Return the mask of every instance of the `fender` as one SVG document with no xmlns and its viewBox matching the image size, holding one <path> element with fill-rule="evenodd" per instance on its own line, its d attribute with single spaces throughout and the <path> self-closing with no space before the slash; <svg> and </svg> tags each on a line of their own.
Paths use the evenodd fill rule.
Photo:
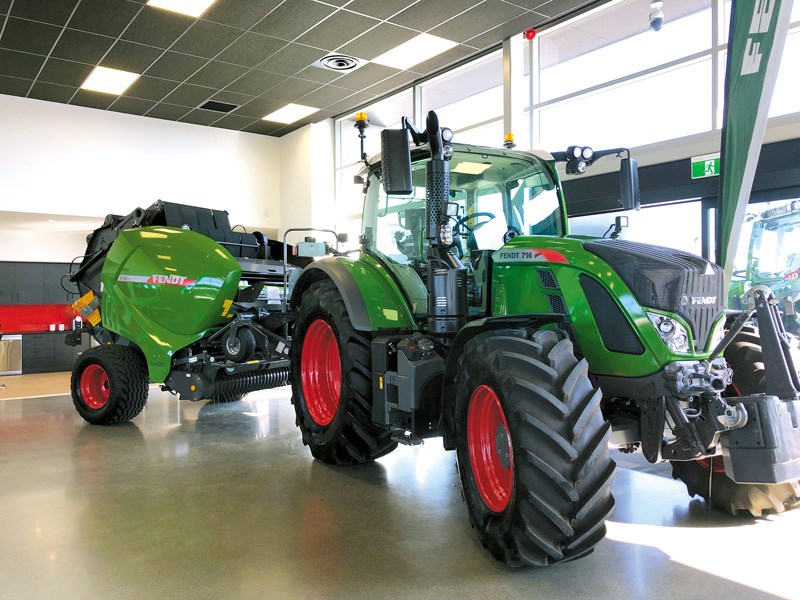
<svg viewBox="0 0 800 600">
<path fill-rule="evenodd" d="M 458 361 L 466 344 L 477 335 L 492 330 L 530 328 L 537 329 L 547 324 L 556 322 L 563 319 L 563 315 L 552 313 L 541 313 L 543 314 L 507 315 L 483 318 L 469 322 L 458 332 L 446 358 L 442 394 L 443 434 L 443 441 L 445 449 L 450 450 L 456 449 L 454 413 L 456 397 L 455 379 L 457 374 Z"/>
<path fill-rule="evenodd" d="M 360 331 L 397 330 L 416 331 L 418 327 L 396 283 L 383 266 L 371 257 L 365 255 L 356 260 L 341 257 L 321 259 L 307 266 L 300 276 L 292 291 L 291 306 L 296 309 L 299 304 L 303 292 L 312 284 L 325 278 L 332 280 L 341 294 L 354 328 Z"/>
</svg>

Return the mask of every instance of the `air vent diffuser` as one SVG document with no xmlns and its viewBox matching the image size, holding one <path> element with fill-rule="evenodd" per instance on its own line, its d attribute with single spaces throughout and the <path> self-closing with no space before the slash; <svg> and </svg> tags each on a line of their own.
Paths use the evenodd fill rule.
<svg viewBox="0 0 800 600">
<path fill-rule="evenodd" d="M 330 54 L 313 63 L 314 66 L 328 70 L 339 72 L 350 72 L 362 66 L 365 61 L 347 55 L 337 54 Z"/>
</svg>

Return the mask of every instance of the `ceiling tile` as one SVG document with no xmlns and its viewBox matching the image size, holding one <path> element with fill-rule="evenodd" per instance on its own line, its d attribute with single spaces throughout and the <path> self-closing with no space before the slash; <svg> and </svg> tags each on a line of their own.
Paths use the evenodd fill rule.
<svg viewBox="0 0 800 600">
<path fill-rule="evenodd" d="M 137 16 L 122 36 L 123 39 L 130 41 L 166 49 L 170 47 L 196 20 L 188 16 L 173 12 L 145 6 Z"/>
<path fill-rule="evenodd" d="M 44 57 L 36 55 L 28 54 L 0 48 L 0 75 L 4 75 L 30 79 L 35 79 L 44 61 Z"/>
<path fill-rule="evenodd" d="M 251 32 L 246 32 L 216 58 L 221 61 L 250 67 L 254 67 L 286 45 L 286 41 L 271 37 Z"/>
<path fill-rule="evenodd" d="M 409 71 L 421 74 L 428 74 L 440 70 L 447 66 L 464 59 L 471 54 L 472 50 L 462 44 L 447 51 L 428 60 L 411 67 Z"/>
<path fill-rule="evenodd" d="M 359 110 L 371 103 L 376 97 L 374 94 L 363 92 L 358 92 L 334 104 L 325 107 L 326 110 L 335 114 L 339 114 L 353 110 Z"/>
<path fill-rule="evenodd" d="M 147 70 L 162 54 L 164 50 L 121 40 L 118 40 L 102 60 L 100 64 L 106 67 L 118 69 L 140 74 Z"/>
<path fill-rule="evenodd" d="M 312 65 L 296 73 L 296 76 L 299 78 L 317 82 L 320 83 L 329 83 L 341 77 L 343 73 L 318 67 Z"/>
<path fill-rule="evenodd" d="M 508 2 L 524 8 L 530 10 L 537 10 L 544 5 L 551 4 L 557 4 L 551 0 L 505 0 Z"/>
<path fill-rule="evenodd" d="M 70 104 L 83 106 L 91 108 L 96 108 L 105 110 L 118 97 L 114 95 L 79 89 L 71 100 Z"/>
<path fill-rule="evenodd" d="M 142 7 L 142 5 L 122 0 L 82 0 L 69 23 L 70 28 L 111 36 L 116 38 L 121 34 L 130 21 Z"/>
<path fill-rule="evenodd" d="M 234 92 L 224 90 L 212 96 L 211 100 L 226 103 L 233 104 L 237 106 L 241 106 L 252 100 L 253 96 L 245 94 L 241 94 Z"/>
<path fill-rule="evenodd" d="M 524 9 L 498 0 L 485 0 L 485 1 L 464 13 L 431 30 L 430 33 L 451 40 L 461 42 L 478 35 L 496 26 L 498 22 L 509 21 L 524 13 Z"/>
<path fill-rule="evenodd" d="M 224 116 L 211 125 L 214 127 L 236 130 L 240 130 L 252 124 L 253 124 L 254 119 L 249 117 L 232 114 Z"/>
<path fill-rule="evenodd" d="M 313 27 L 337 9 L 311 0 L 292 0 L 284 3 L 253 27 L 253 31 L 290 41 Z"/>
<path fill-rule="evenodd" d="M 249 69 L 244 67 L 212 61 L 207 64 L 198 72 L 188 79 L 188 83 L 210 87 L 218 88 L 223 88 L 246 73 Z"/>
<path fill-rule="evenodd" d="M 268 97 L 274 98 L 288 102 L 297 102 L 299 98 L 320 87 L 319 83 L 289 77 L 279 85 L 274 87 L 264 94 Z"/>
<path fill-rule="evenodd" d="M 11 4 L 11 0 L 0 0 L 0 14 L 7 14 Z"/>
<path fill-rule="evenodd" d="M 205 59 L 169 51 L 166 51 L 146 72 L 147 75 L 166 79 L 170 79 L 181 82 L 184 81 L 209 62 Z"/>
<path fill-rule="evenodd" d="M 216 111 L 211 111 L 200 109 L 196 109 L 189 112 L 182 117 L 179 121 L 201 125 L 208 125 L 220 119 L 224 114 Z"/>
<path fill-rule="evenodd" d="M 299 71 L 304 69 L 327 54 L 326 51 L 299 44 L 294 43 L 286 46 L 258 65 L 256 69 L 288 75 L 293 75 Z"/>
<path fill-rule="evenodd" d="M 418 33 L 408 29 L 388 23 L 384 23 L 341 47 L 338 51 L 342 53 L 364 59 L 370 60 L 391 49 L 415 37 Z"/>
<path fill-rule="evenodd" d="M 522 15 L 488 31 L 465 41 L 464 44 L 479 49 L 483 49 L 501 42 L 504 39 L 516 35 L 521 35 L 523 31 L 530 27 L 536 26 L 543 17 L 537 17 L 530 13 L 526 13 Z"/>
<path fill-rule="evenodd" d="M 6 22 L 0 42 L 0 47 L 13 50 L 21 50 L 26 52 L 44 55 L 48 55 L 61 30 L 56 26 L 10 17 Z"/>
<path fill-rule="evenodd" d="M 287 76 L 281 74 L 271 73 L 264 71 L 250 71 L 239 79 L 229 85 L 226 89 L 232 91 L 257 96 L 286 80 Z"/>
<path fill-rule="evenodd" d="M 243 33 L 241 30 L 206 21 L 196 21 L 192 27 L 179 39 L 171 49 L 183 53 L 209 58 L 213 58 Z"/>
<path fill-rule="evenodd" d="M 469 9 L 479 3 L 474 0 L 448 0 L 446 12 L 442 9 L 440 0 L 422 0 L 392 18 L 389 21 L 423 32 L 439 25 L 446 19 Z"/>
<path fill-rule="evenodd" d="M 173 81 L 147 76 L 141 76 L 125 91 L 125 96 L 154 101 L 159 101 L 172 92 L 179 84 Z"/>
<path fill-rule="evenodd" d="M 159 103 L 146 113 L 146 116 L 151 117 L 176 121 L 191 110 L 191 108 L 179 106 L 163 103 Z"/>
<path fill-rule="evenodd" d="M 0 75 L 0 94 L 3 94 L 17 96 L 25 96 L 30 88 L 33 81 L 32 79 L 24 79 L 13 77 L 8 77 Z"/>
<path fill-rule="evenodd" d="M 285 103 L 277 100 L 266 98 L 256 98 L 245 104 L 234 111 L 234 114 L 251 117 L 258 119 L 282 107 Z"/>
<path fill-rule="evenodd" d="M 37 81 L 33 86 L 28 95 L 29 98 L 64 103 L 68 103 L 78 88 L 65 86 Z"/>
<path fill-rule="evenodd" d="M 259 134 L 270 135 L 284 127 L 281 124 L 271 123 L 261 120 L 259 120 L 249 126 L 245 127 L 242 131 Z"/>
<path fill-rule="evenodd" d="M 419 76 L 414 73 L 407 71 L 403 71 L 381 82 L 366 88 L 365 91 L 379 95 L 382 95 L 399 88 L 407 86 L 413 82 Z"/>
<path fill-rule="evenodd" d="M 536 8 L 537 11 L 552 18 L 553 17 L 560 17 L 574 11 L 579 8 L 590 4 L 590 0 L 553 0 Z"/>
<path fill-rule="evenodd" d="M 374 0 L 354 0 L 346 5 L 346 10 L 383 20 L 387 19 L 393 15 L 404 9 L 410 4 L 410 0 L 381 0 L 379 3 Z"/>
<path fill-rule="evenodd" d="M 66 23 L 79 0 L 17 0 L 11 12 L 13 16 L 51 24 L 55 25 L 62 26 Z M 7 5 L 11 3 L 7 0 L 4 2 L 0 2 L 0 13 L 5 12 L 3 4 Z"/>
<path fill-rule="evenodd" d="M 81 62 L 88 64 L 97 64 L 115 41 L 113 38 L 98 35 L 69 29 L 65 29 L 62 34 L 51 55 L 55 57 Z"/>
<path fill-rule="evenodd" d="M 218 0 L 202 15 L 202 19 L 242 29 L 248 29 L 280 4 L 281 0 L 251 0 L 247 1 L 237 0 Z"/>
<path fill-rule="evenodd" d="M 336 80 L 336 86 L 343 87 L 356 91 L 362 90 L 369 85 L 398 73 L 397 69 L 376 64 L 369 63 L 359 69 Z"/>
<path fill-rule="evenodd" d="M 216 92 L 213 89 L 189 84 L 183 84 L 178 87 L 163 100 L 167 103 L 191 107 L 196 107 L 204 102 Z"/>
<path fill-rule="evenodd" d="M 93 70 L 94 66 L 59 59 L 51 57 L 46 62 L 38 78 L 41 81 L 68 86 L 76 87 L 80 86 L 89 74 Z"/>
<path fill-rule="evenodd" d="M 112 111 L 138 115 L 143 115 L 156 105 L 155 102 L 138 98 L 122 96 L 117 99 L 108 109 Z"/>
<path fill-rule="evenodd" d="M 325 85 L 310 93 L 304 98 L 302 103 L 321 108 L 324 108 L 353 94 L 353 90 L 330 85 Z"/>
<path fill-rule="evenodd" d="M 345 11 L 338 11 L 322 22 L 316 25 L 297 39 L 298 42 L 325 48 L 332 51 L 353 39 L 353 32 L 365 32 L 379 24 L 379 20 Z"/>
</svg>

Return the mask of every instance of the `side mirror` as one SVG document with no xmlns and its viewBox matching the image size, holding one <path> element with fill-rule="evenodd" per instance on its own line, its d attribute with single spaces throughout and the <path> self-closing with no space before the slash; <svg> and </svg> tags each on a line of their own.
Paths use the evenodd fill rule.
<svg viewBox="0 0 800 600">
<path fill-rule="evenodd" d="M 381 132 L 381 144 L 383 180 L 383 187 L 388 195 L 410 195 L 413 191 L 413 186 L 411 172 L 410 146 L 408 136 L 408 132 L 404 129 L 394 130 L 386 129 Z"/>
<path fill-rule="evenodd" d="M 634 159 L 629 157 L 621 160 L 620 169 L 620 192 L 623 210 L 640 210 L 640 195 L 638 171 L 638 162 Z"/>
</svg>

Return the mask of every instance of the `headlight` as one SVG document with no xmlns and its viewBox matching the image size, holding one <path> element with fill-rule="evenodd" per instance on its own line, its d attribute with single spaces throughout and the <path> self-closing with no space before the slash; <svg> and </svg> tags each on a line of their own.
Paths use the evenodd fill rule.
<svg viewBox="0 0 800 600">
<path fill-rule="evenodd" d="M 714 327 L 710 338 L 710 342 L 709 351 L 712 351 L 716 348 L 723 338 L 725 334 L 725 319 L 722 317 Z"/>
<path fill-rule="evenodd" d="M 440 226 L 439 238 L 441 243 L 448 246 L 452 244 L 453 242 L 452 227 L 448 224 L 444 224 Z"/>
<path fill-rule="evenodd" d="M 658 314 L 646 313 L 665 344 L 672 352 L 687 354 L 691 352 L 688 334 L 685 328 L 677 320 Z"/>
</svg>

